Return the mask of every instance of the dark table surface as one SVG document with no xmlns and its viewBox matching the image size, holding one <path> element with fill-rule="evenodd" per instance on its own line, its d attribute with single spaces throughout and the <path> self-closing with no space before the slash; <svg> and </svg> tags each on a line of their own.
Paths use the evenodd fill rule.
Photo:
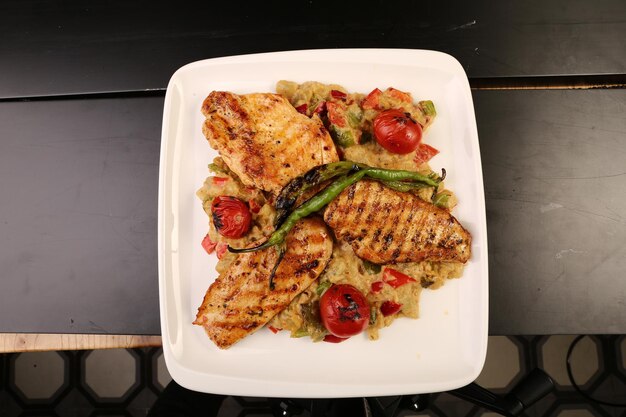
<svg viewBox="0 0 626 417">
<path fill-rule="evenodd" d="M 626 66 L 626 6 L 619 0 L 593 2 L 559 0 L 547 3 L 538 1 L 395 3 L 336 4 L 309 1 L 280 7 L 277 3 L 250 6 L 190 3 L 165 6 L 150 2 L 62 2 L 7 1 L 0 6 L 0 88 L 0 332 L 159 334 L 156 233 L 158 168 L 163 91 L 171 74 L 187 61 L 224 55 L 281 50 L 335 47 L 395 47 L 440 50 L 454 55 L 462 64 L 475 88 L 473 92 L 483 164 L 489 238 L 490 276 L 490 334 L 626 333 L 626 91 L 622 89 L 524 89 L 542 78 L 547 86 L 563 84 L 564 76 L 575 76 L 577 85 L 594 85 L 606 75 L 624 85 Z M 509 84 L 517 89 L 486 90 L 489 86 Z"/>
</svg>

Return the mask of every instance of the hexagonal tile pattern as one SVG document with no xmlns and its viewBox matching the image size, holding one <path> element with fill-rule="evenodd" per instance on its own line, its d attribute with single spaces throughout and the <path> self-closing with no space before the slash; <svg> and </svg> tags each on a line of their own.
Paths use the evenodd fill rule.
<svg viewBox="0 0 626 417">
<path fill-rule="evenodd" d="M 566 363 L 567 352 L 570 345 L 576 336 L 552 336 L 547 339 L 541 347 L 541 363 L 544 369 L 553 379 L 559 386 L 571 386 L 567 372 Z M 583 385 L 589 382 L 594 375 L 599 371 L 600 362 L 598 356 L 598 348 L 594 340 L 589 337 L 584 337 L 576 346 L 572 353 L 571 360 L 572 373 L 578 385 Z"/>
<path fill-rule="evenodd" d="M 488 347 L 485 365 L 476 382 L 480 385 L 486 388 L 505 388 L 510 384 L 521 371 L 521 355 L 517 345 L 505 336 L 490 336 L 488 342 Z"/>
<path fill-rule="evenodd" d="M 56 352 L 51 351 L 49 352 L 35 352 L 21 353 L 15 357 L 13 365 L 14 385 L 26 399 L 42 400 L 53 399 L 54 395 L 61 390 L 65 380 L 65 359 Z"/>
<path fill-rule="evenodd" d="M 167 369 L 165 362 L 164 356 L 162 350 L 158 354 L 156 358 L 156 378 L 159 385 L 163 389 L 169 384 L 172 379 Z"/>
<path fill-rule="evenodd" d="M 166 368 L 162 350 L 157 348 L 124 350 L 76 351 L 0 355 L 0 416 L 28 415 L 41 417 L 50 413 L 59 416 L 86 417 L 106 416 L 145 417 L 161 391 L 172 381 Z M 509 391 L 526 371 L 537 366 L 551 374 L 557 385 L 556 389 L 528 410 L 527 416 L 585 417 L 595 415 L 622 415 L 611 408 L 582 402 L 569 384 L 565 367 L 566 352 L 575 336 L 512 336 L 508 337 L 490 337 L 488 356 L 484 370 L 477 382 L 499 394 Z M 626 363 L 626 336 L 595 335 L 581 340 L 574 351 L 574 373 L 582 388 L 598 399 L 616 402 L 625 402 L 626 383 L 622 377 Z M 432 395 L 430 408 L 417 414 L 406 409 L 401 413 L 401 417 L 441 417 L 451 415 L 479 417 L 496 417 L 496 414 L 445 393 Z M 270 416 L 265 398 L 229 398 L 224 401 L 219 416 L 241 415 Z M 61 383 L 46 374 L 59 375 L 62 367 L 65 375 Z M 29 387 L 27 380 L 36 381 Z"/>
<path fill-rule="evenodd" d="M 84 361 L 85 383 L 91 391 L 101 399 L 120 398 L 126 396 L 136 383 L 139 365 L 132 353 L 125 349 L 111 349 L 109 350 L 96 350 L 89 352 Z"/>
</svg>

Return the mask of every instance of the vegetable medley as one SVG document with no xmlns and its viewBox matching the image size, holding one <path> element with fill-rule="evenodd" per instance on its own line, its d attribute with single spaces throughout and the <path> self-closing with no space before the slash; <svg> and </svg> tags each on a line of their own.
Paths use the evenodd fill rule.
<svg viewBox="0 0 626 417">
<path fill-rule="evenodd" d="M 350 93 L 339 85 L 327 85 L 315 82 L 298 83 L 281 81 L 277 85 L 277 92 L 287 98 L 296 110 L 312 118 L 319 118 L 330 133 L 338 149 L 342 161 L 320 166 L 293 180 L 276 195 L 245 186 L 219 156 L 209 167 L 213 173 L 197 193 L 209 218 L 210 228 L 202 244 L 207 253 L 216 253 L 219 259 L 217 269 L 221 274 L 236 258 L 238 253 L 275 247 L 279 254 L 285 253 L 284 240 L 291 227 L 301 218 L 323 212 L 325 206 L 350 185 L 364 178 L 370 178 L 396 191 L 411 193 L 448 211 L 457 203 L 453 193 L 443 187 L 444 171 L 441 175 L 432 171 L 427 162 L 440 151 L 424 142 L 425 133 L 436 117 L 435 105 L 430 101 L 414 101 L 410 94 L 390 87 L 384 90 L 376 88 L 368 94 Z M 419 299 L 422 288 L 437 289 L 448 279 L 461 277 L 463 263 L 447 261 L 425 261 L 378 265 L 357 257 L 350 245 L 342 241 L 335 241 L 330 262 L 318 280 L 296 297 L 287 308 L 273 318 L 266 326 L 273 332 L 288 331 L 292 337 L 310 337 L 313 341 L 340 342 L 364 332 L 373 340 L 379 338 L 379 331 L 401 317 L 417 318 L 419 314 Z"/>
</svg>

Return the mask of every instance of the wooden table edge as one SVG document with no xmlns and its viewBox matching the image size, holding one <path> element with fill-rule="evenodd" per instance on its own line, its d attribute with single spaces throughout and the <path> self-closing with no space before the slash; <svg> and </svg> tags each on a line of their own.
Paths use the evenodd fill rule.
<svg viewBox="0 0 626 417">
<path fill-rule="evenodd" d="M 98 334 L 47 334 L 25 333 L 0 333 L 0 353 L 28 352 L 41 351 L 66 350 L 81 350 L 102 349 L 125 348 L 162 347 L 162 341 L 161 336 L 139 335 L 120 335 Z"/>
</svg>

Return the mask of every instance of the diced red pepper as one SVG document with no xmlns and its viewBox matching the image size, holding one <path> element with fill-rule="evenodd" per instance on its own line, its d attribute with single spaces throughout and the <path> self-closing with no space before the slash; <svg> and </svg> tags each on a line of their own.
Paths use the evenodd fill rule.
<svg viewBox="0 0 626 417">
<path fill-rule="evenodd" d="M 350 338 L 341 338 L 331 334 L 329 334 L 324 337 L 323 341 L 331 343 L 340 343 Z"/>
<path fill-rule="evenodd" d="M 378 109 L 379 101 L 381 94 L 382 96 L 382 91 L 377 88 L 368 94 L 368 95 L 363 101 L 361 105 L 363 109 Z"/>
<path fill-rule="evenodd" d="M 376 293 L 380 292 L 383 288 L 384 284 L 382 281 L 376 281 L 371 284 L 371 291 L 372 293 Z"/>
<path fill-rule="evenodd" d="M 261 207 L 254 199 L 250 199 L 248 202 L 248 204 L 252 213 L 259 213 Z"/>
<path fill-rule="evenodd" d="M 296 107 L 295 108 L 298 112 L 303 114 L 307 114 L 308 107 L 307 103 L 305 103 Z"/>
<path fill-rule="evenodd" d="M 229 178 L 225 177 L 212 177 L 212 183 L 217 186 L 222 186 L 227 182 L 229 181 Z"/>
<path fill-rule="evenodd" d="M 201 244 L 202 246 L 208 254 L 212 254 L 214 251 L 216 247 L 217 243 L 213 242 L 210 238 L 209 234 L 207 233 L 205 237 L 203 239 Z"/>
<path fill-rule="evenodd" d="M 414 161 L 418 166 L 428 161 L 440 152 L 437 149 L 431 146 L 421 142 L 415 152 Z"/>
<path fill-rule="evenodd" d="M 273 326 L 268 326 L 268 329 L 271 331 L 275 334 L 282 330 L 282 329 L 277 328 Z"/>
<path fill-rule="evenodd" d="M 341 91 L 337 90 L 331 90 L 331 96 L 336 99 L 343 100 L 347 97 L 347 94 Z"/>
<path fill-rule="evenodd" d="M 387 301 L 383 302 L 380 308 L 381 313 L 386 317 L 397 313 L 401 310 L 402 306 L 402 304 L 392 301 Z"/>
<path fill-rule="evenodd" d="M 411 277 L 396 270 L 389 268 L 385 268 L 383 274 L 383 281 L 394 288 L 397 288 L 410 282 L 418 282 Z"/>
<path fill-rule="evenodd" d="M 341 106 L 336 103 L 328 102 L 326 105 L 327 108 L 329 121 L 334 125 L 338 127 L 346 127 L 347 123 L 343 112 Z"/>
<path fill-rule="evenodd" d="M 218 259 L 222 259 L 222 258 L 227 251 L 228 246 L 229 245 L 223 242 L 219 242 L 216 246 L 216 254 L 218 258 Z"/>
<path fill-rule="evenodd" d="M 412 98 L 410 94 L 396 89 L 391 87 L 389 87 L 384 93 L 393 98 L 403 102 L 412 103 Z"/>
<path fill-rule="evenodd" d="M 314 110 L 313 113 L 317 114 L 321 114 L 327 110 L 326 105 L 326 101 L 320 101 Z"/>
</svg>

